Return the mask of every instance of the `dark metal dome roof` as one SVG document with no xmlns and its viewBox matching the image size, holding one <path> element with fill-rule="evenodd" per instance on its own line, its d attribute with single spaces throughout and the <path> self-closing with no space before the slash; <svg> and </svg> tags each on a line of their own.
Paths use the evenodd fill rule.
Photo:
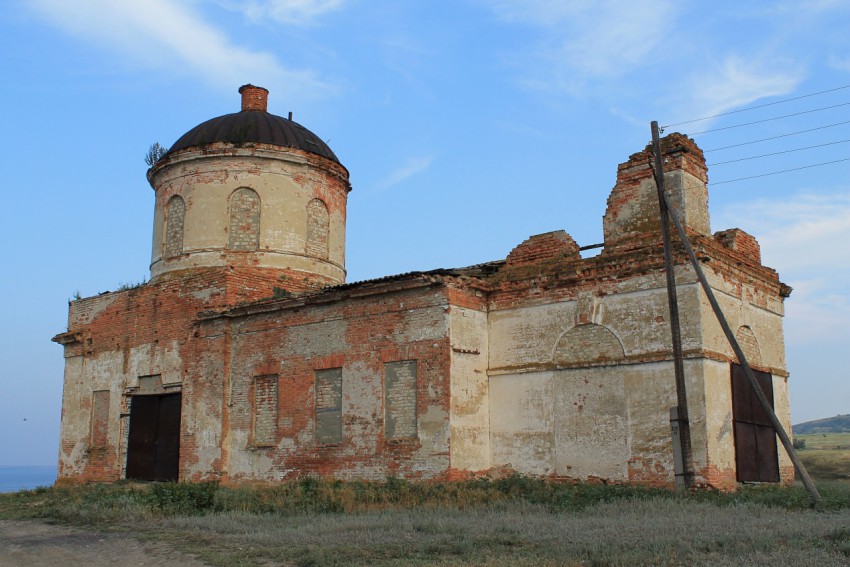
<svg viewBox="0 0 850 567">
<path fill-rule="evenodd" d="M 187 148 L 221 142 L 237 144 L 250 143 L 261 143 L 298 149 L 324 157 L 338 163 L 340 162 L 328 145 L 312 132 L 301 125 L 288 119 L 260 110 L 243 110 L 243 111 L 214 118 L 202 123 L 189 131 L 176 141 L 169 150 L 169 154 Z"/>
</svg>

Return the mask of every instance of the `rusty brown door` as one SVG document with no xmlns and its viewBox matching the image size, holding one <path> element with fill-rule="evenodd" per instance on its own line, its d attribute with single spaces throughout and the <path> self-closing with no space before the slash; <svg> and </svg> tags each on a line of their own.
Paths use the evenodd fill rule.
<svg viewBox="0 0 850 567">
<path fill-rule="evenodd" d="M 181 403 L 182 394 L 173 394 L 149 396 L 135 396 L 131 399 L 126 478 L 131 479 L 154 481 L 176 481 L 178 477 Z"/>
<path fill-rule="evenodd" d="M 762 407 L 747 378 L 742 366 L 733 363 L 731 369 L 733 416 L 737 477 L 738 482 L 779 482 L 778 454 L 775 431 L 766 412 Z M 773 401 L 772 376 L 768 373 L 752 370 L 772 409 Z"/>
</svg>

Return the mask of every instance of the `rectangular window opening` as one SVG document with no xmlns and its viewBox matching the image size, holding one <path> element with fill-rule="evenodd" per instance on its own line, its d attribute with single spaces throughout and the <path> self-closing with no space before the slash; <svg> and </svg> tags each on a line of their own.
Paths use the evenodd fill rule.
<svg viewBox="0 0 850 567">
<path fill-rule="evenodd" d="M 102 447 L 107 445 L 108 437 L 110 394 L 108 390 L 93 391 L 92 400 L 91 427 L 90 439 L 92 447 Z"/>
<path fill-rule="evenodd" d="M 278 399 L 278 375 L 273 375 L 256 376 L 253 381 L 252 410 L 253 419 L 252 428 L 252 445 L 257 447 L 272 446 L 277 443 Z"/>
<path fill-rule="evenodd" d="M 391 440 L 417 439 L 417 417 L 416 412 L 417 394 L 416 390 L 417 380 L 417 360 L 407 360 L 386 363 L 384 369 L 384 423 L 385 439 Z"/>
<path fill-rule="evenodd" d="M 316 386 L 315 413 L 316 422 L 315 427 L 316 441 L 320 444 L 337 444 L 342 442 L 342 368 L 333 368 L 332 369 L 316 370 L 315 375 Z"/>
</svg>

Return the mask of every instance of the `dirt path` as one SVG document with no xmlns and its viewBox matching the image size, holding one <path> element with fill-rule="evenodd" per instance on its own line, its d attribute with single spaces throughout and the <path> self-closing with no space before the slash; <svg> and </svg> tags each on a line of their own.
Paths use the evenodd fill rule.
<svg viewBox="0 0 850 567">
<path fill-rule="evenodd" d="M 207 565 L 192 556 L 175 550 L 166 544 L 158 542 L 143 543 L 125 534 L 92 532 L 64 526 L 56 526 L 34 521 L 0 521 L 0 567 L 89 567 L 118 565 L 125 566 L 190 567 L 203 567 Z"/>
</svg>

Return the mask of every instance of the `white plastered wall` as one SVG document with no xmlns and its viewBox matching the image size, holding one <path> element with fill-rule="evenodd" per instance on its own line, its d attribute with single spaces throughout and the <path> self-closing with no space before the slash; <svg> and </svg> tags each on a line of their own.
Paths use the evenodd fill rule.
<svg viewBox="0 0 850 567">
<path fill-rule="evenodd" d="M 452 306 L 449 317 L 449 328 L 451 347 L 451 435 L 450 444 L 452 469 L 465 471 L 483 471 L 490 468 L 490 423 L 489 384 L 487 372 L 488 349 L 486 312 Z"/>
</svg>

